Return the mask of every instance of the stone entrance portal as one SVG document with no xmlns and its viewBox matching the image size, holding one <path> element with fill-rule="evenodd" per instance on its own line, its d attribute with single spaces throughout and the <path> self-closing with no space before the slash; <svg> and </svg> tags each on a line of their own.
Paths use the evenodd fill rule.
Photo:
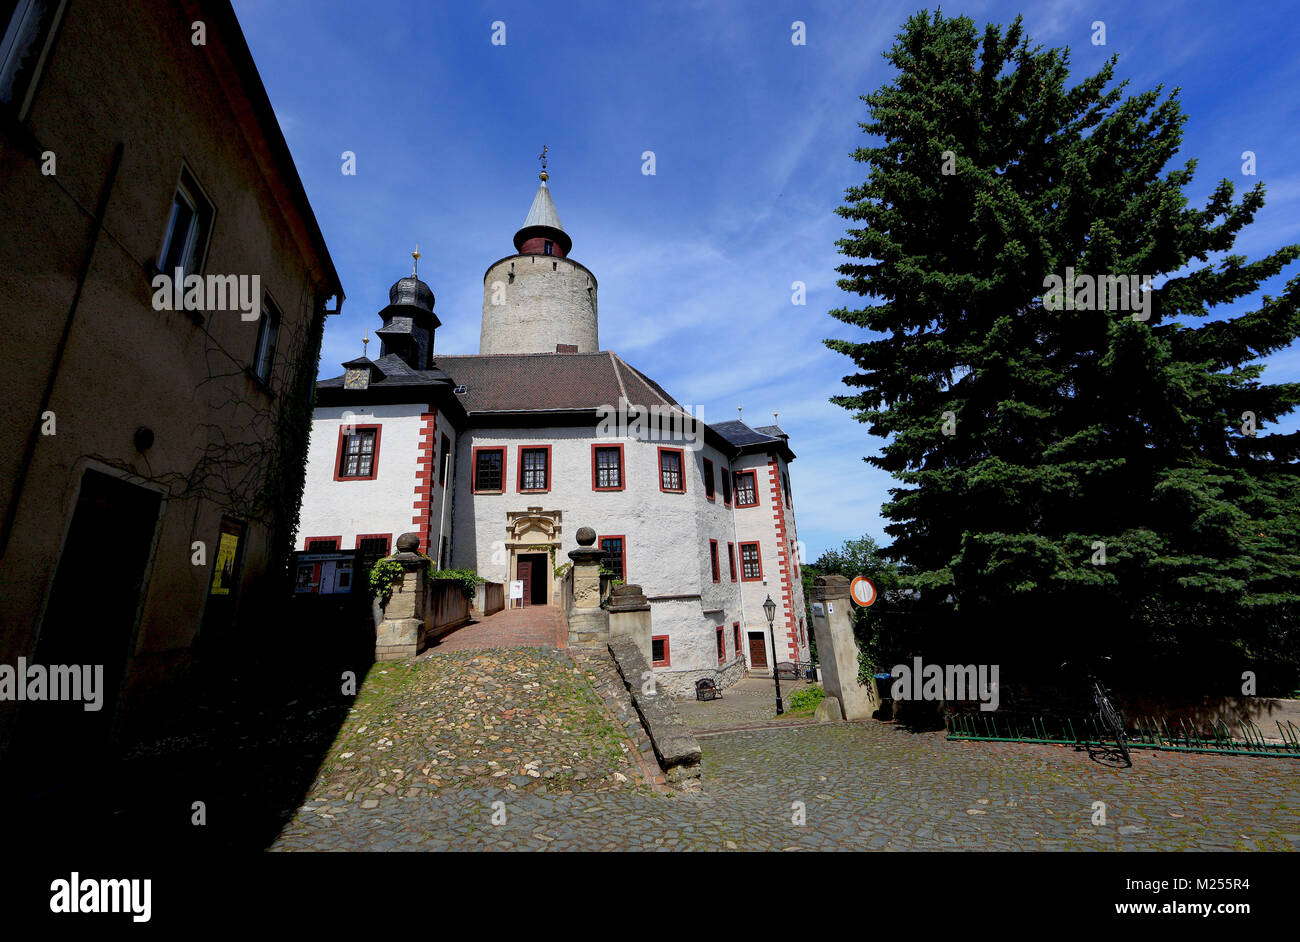
<svg viewBox="0 0 1300 942">
<path fill-rule="evenodd" d="M 526 605 L 556 604 L 554 575 L 555 559 L 560 547 L 562 524 L 562 510 L 547 511 L 538 505 L 522 511 L 507 511 L 506 548 L 509 553 L 509 579 L 524 581 L 524 601 Z"/>
</svg>

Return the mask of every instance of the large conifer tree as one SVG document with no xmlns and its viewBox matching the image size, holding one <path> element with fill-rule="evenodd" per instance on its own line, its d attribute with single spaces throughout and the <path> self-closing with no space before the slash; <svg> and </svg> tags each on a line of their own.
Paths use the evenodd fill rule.
<svg viewBox="0 0 1300 942">
<path fill-rule="evenodd" d="M 902 560 L 931 657 L 974 657 L 1041 669 L 1068 653 L 1103 652 L 1144 675 L 1128 682 L 1170 685 L 1178 679 L 1223 690 L 1239 688 L 1241 671 L 1254 668 L 1272 690 L 1294 686 L 1300 589 L 1300 436 L 1266 431 L 1300 401 L 1300 383 L 1264 384 L 1258 358 L 1289 345 L 1300 332 L 1300 277 L 1247 312 L 1229 309 L 1300 255 L 1294 244 L 1251 263 L 1229 250 L 1265 201 L 1262 183 L 1235 200 L 1232 183 L 1222 180 L 1202 209 L 1190 206 L 1182 190 L 1192 180 L 1195 160 L 1165 170 L 1180 145 L 1184 117 L 1176 96 L 1158 88 L 1130 96 L 1114 76 L 1114 57 L 1095 74 L 1071 84 L 1068 51 L 1029 46 L 1018 18 L 1007 30 L 988 25 L 981 39 L 972 20 L 920 13 L 909 19 L 886 58 L 898 71 L 894 80 L 866 97 L 870 143 L 853 154 L 870 172 L 837 212 L 850 221 L 839 285 L 868 299 L 868 307 L 830 313 L 875 333 L 867 339 L 826 343 L 851 357 L 861 372 L 845 378 L 853 393 L 834 399 L 887 441 L 869 462 L 898 478 L 885 512 L 893 557 Z M 1131 310 L 1048 309 L 1045 278 L 1078 274 L 1156 277 L 1146 320 Z"/>
</svg>

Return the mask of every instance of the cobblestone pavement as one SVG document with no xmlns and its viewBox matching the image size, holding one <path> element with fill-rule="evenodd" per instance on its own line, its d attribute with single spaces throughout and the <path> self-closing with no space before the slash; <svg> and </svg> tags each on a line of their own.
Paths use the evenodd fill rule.
<svg viewBox="0 0 1300 942">
<path fill-rule="evenodd" d="M 443 637 L 426 652 L 424 656 L 454 651 L 523 646 L 536 647 L 546 646 L 565 647 L 560 628 L 558 609 L 550 606 L 529 606 L 518 609 L 507 609 L 461 627 Z"/>
<path fill-rule="evenodd" d="M 772 678 L 746 677 L 724 689 L 722 698 L 705 701 L 684 699 L 677 703 L 678 710 L 687 726 L 696 732 L 715 729 L 726 729 L 748 726 L 768 726 L 811 721 L 811 714 L 795 714 L 789 711 L 790 696 L 793 692 L 812 686 L 803 681 L 782 680 L 782 693 L 786 712 L 779 717 L 775 714 L 775 692 Z"/>
<path fill-rule="evenodd" d="M 1292 759 L 1250 759 L 1135 752 L 1133 769 L 1116 768 L 1066 747 L 946 742 L 942 733 L 914 733 L 877 721 L 749 730 L 703 735 L 704 788 L 692 794 L 664 792 L 638 773 L 637 746 L 630 741 L 599 665 L 574 666 L 566 652 L 527 649 L 474 654 L 460 653 L 394 666 L 360 697 L 311 793 L 271 850 L 609 849 L 748 850 L 948 850 L 1193 849 L 1300 850 L 1300 762 Z M 1105 803 L 1106 825 L 1092 825 L 1098 801 Z"/>
</svg>

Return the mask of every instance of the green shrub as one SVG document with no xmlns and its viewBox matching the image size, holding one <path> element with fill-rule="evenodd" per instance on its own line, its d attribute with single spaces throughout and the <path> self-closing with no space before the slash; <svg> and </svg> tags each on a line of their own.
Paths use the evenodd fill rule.
<svg viewBox="0 0 1300 942">
<path fill-rule="evenodd" d="M 791 712 L 813 712 L 826 696 L 824 689 L 819 686 L 812 686 L 794 691 L 789 698 Z"/>
<path fill-rule="evenodd" d="M 429 572 L 430 578 L 452 580 L 461 582 L 463 591 L 466 597 L 472 597 L 478 585 L 484 583 L 485 579 L 481 577 L 472 569 L 448 569 Z"/>
</svg>

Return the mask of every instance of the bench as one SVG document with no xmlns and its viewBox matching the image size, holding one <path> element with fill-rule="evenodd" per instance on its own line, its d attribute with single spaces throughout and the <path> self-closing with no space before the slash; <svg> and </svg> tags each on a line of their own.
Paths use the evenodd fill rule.
<svg viewBox="0 0 1300 942">
<path fill-rule="evenodd" d="M 778 662 L 776 669 L 777 676 L 783 679 L 801 679 L 812 680 L 815 676 L 812 662 L 797 661 L 793 662 Z"/>
<path fill-rule="evenodd" d="M 717 686 L 714 680 L 710 678 L 701 678 L 695 682 L 696 701 L 702 701 L 716 699 L 723 697 L 721 691 Z"/>
</svg>

